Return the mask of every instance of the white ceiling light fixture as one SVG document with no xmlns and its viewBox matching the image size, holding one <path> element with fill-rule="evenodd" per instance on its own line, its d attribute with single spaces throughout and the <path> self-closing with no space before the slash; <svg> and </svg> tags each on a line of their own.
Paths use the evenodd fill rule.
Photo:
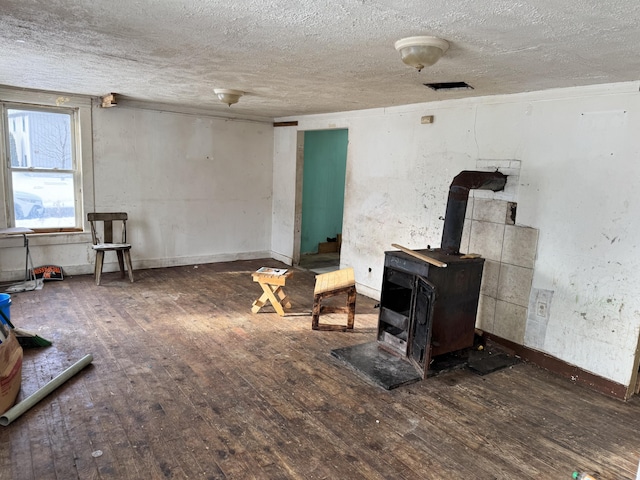
<svg viewBox="0 0 640 480">
<path fill-rule="evenodd" d="M 231 89 L 218 88 L 213 90 L 220 101 L 230 106 L 238 102 L 240 98 L 244 93 L 243 91 Z"/>
<path fill-rule="evenodd" d="M 435 64 L 447 50 L 450 44 L 445 40 L 431 36 L 415 36 L 406 38 L 396 41 L 395 46 L 396 50 L 400 52 L 402 61 L 406 64 L 415 68 L 420 72 L 423 68 Z"/>
</svg>

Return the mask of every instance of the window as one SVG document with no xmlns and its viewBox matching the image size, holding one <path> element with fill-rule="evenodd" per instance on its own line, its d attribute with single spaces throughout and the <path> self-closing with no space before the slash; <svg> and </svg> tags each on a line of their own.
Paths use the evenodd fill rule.
<svg viewBox="0 0 640 480">
<path fill-rule="evenodd" d="M 81 149 L 79 137 L 78 108 L 3 103 L 1 107 L 2 113 L 2 135 L 6 169 L 4 174 L 7 225 L 18 227 L 26 227 L 38 232 L 52 232 L 82 230 L 82 202 Z"/>
</svg>

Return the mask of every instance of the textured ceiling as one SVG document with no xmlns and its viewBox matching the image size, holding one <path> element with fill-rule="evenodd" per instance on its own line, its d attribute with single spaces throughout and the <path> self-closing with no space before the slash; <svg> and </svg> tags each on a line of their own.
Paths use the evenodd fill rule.
<svg viewBox="0 0 640 480">
<path fill-rule="evenodd" d="M 637 80 L 640 70 L 640 2 L 636 0 L 535 0 L 513 1 L 489 0 L 236 0 L 109 0 L 0 0 L 0 85 L 100 96 L 113 91 L 126 100 L 171 104 L 250 116 L 278 117 L 389 106 L 471 96 L 478 96 Z M 450 48 L 438 63 L 419 73 L 403 64 L 393 45 L 397 39 L 417 35 L 435 35 L 450 41 Z M 217 100 L 212 89 L 220 87 L 247 91 L 238 104 L 228 107 Z M 428 82 L 466 81 L 474 90 L 434 92 L 421 84 Z"/>
</svg>

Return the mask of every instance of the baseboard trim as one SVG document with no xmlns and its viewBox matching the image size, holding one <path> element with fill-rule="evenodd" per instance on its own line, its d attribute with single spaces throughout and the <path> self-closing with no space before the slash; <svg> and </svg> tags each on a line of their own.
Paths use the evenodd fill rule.
<svg viewBox="0 0 640 480">
<path fill-rule="evenodd" d="M 482 333 L 483 338 L 488 339 L 510 350 L 516 355 L 527 361 L 535 364 L 551 372 L 568 379 L 573 382 L 587 387 L 608 396 L 622 400 L 628 400 L 628 390 L 627 386 L 621 384 L 589 372 L 553 356 L 510 341 L 487 332 Z"/>
</svg>

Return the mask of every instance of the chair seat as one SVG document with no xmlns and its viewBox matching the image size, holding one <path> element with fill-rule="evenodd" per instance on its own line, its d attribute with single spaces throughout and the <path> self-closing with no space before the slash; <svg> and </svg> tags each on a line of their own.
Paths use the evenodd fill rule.
<svg viewBox="0 0 640 480">
<path fill-rule="evenodd" d="M 131 245 L 129 244 L 117 243 L 103 243 L 101 244 L 94 245 L 91 247 L 95 250 L 120 250 L 131 249 Z"/>
<path fill-rule="evenodd" d="M 316 275 L 316 281 L 314 290 L 314 294 L 319 294 L 334 291 L 346 287 L 355 286 L 355 276 L 353 268 L 346 268 L 344 269 L 338 270 L 322 274 Z"/>
<path fill-rule="evenodd" d="M 314 290 L 314 301 L 312 315 L 312 330 L 329 330 L 340 331 L 353 330 L 354 326 L 356 299 L 355 275 L 352 267 L 343 269 L 322 274 L 316 276 L 316 282 Z M 319 322 L 320 315 L 325 313 L 347 313 L 347 325 L 321 324 Z M 346 306 L 331 306 L 322 304 L 323 300 L 339 295 L 346 295 Z"/>
</svg>

